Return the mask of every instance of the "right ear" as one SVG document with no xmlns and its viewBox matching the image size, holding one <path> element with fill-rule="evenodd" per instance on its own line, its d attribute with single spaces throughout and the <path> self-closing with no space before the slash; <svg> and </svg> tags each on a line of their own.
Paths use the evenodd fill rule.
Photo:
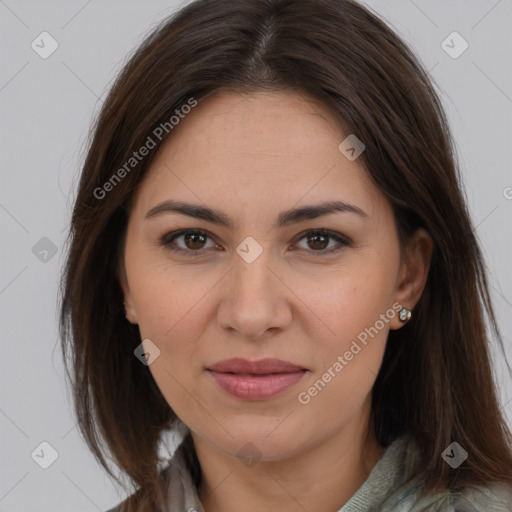
<svg viewBox="0 0 512 512">
<path fill-rule="evenodd" d="M 132 296 L 130 290 L 124 262 L 124 250 L 123 254 L 120 259 L 119 262 L 117 274 L 119 281 L 123 294 L 123 301 L 125 310 L 125 314 L 128 321 L 133 324 L 138 324 L 136 312 Z"/>
</svg>

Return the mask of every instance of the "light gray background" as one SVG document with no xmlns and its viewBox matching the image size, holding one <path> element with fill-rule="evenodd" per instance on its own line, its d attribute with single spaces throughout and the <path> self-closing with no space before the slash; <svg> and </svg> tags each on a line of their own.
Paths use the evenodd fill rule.
<svg viewBox="0 0 512 512">
<path fill-rule="evenodd" d="M 124 498 L 96 463 L 76 430 L 59 351 L 56 310 L 57 289 L 63 257 L 63 242 L 73 197 L 73 180 L 79 169 L 80 153 L 93 114 L 97 112 L 106 91 L 128 53 L 156 23 L 182 5 L 172 1 L 47 1 L 0 0 L 1 74 L 0 78 L 1 158 L 0 216 L 1 236 L 0 294 L 2 351 L 0 417 L 1 441 L 0 512 L 88 511 L 106 510 Z M 419 55 L 439 87 L 458 146 L 471 212 L 486 256 L 495 302 L 510 361 L 512 354 L 512 286 L 511 261 L 512 179 L 511 167 L 512 101 L 511 34 L 512 0 L 383 0 L 366 2 L 392 24 Z M 496 351 L 496 370 L 504 412 L 512 424 L 512 385 L 500 352 Z M 468 50 L 455 60 L 446 53 L 440 43 L 455 30 L 470 44 Z M 42 59 L 30 45 L 43 30 L 49 32 L 58 43 L 58 48 L 48 59 Z M 43 440 L 53 445 L 59 457 L 48 469 L 42 469 L 30 456 Z M 44 252 L 46 236 L 57 248 L 55 256 Z"/>
</svg>

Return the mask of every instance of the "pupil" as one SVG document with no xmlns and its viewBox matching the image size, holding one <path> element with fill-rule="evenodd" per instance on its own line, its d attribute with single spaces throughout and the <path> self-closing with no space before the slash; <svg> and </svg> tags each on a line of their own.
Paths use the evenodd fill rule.
<svg viewBox="0 0 512 512">
<path fill-rule="evenodd" d="M 204 236 L 200 234 L 186 234 L 185 237 L 186 243 L 189 248 L 194 249 L 200 249 L 201 247 L 201 243 L 204 243 Z M 187 242 L 191 241 L 192 242 L 192 246 Z M 199 246 L 193 245 L 199 242 Z"/>
<path fill-rule="evenodd" d="M 310 247 L 314 249 L 322 249 L 326 247 L 327 246 L 326 242 L 328 238 L 326 235 L 318 234 L 316 234 L 309 237 L 308 238 L 308 242 L 311 242 L 313 239 L 313 245 L 310 244 Z M 323 240 L 323 242 L 320 242 L 320 247 L 316 246 L 317 247 L 313 246 L 316 244 L 315 239 L 318 240 L 319 238 Z"/>
</svg>

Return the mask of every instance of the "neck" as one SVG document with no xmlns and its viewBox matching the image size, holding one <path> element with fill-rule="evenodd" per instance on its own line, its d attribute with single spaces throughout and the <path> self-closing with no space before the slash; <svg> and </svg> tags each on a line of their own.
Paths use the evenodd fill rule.
<svg viewBox="0 0 512 512">
<path fill-rule="evenodd" d="M 200 500 L 206 512 L 243 512 L 249 510 L 253 512 L 268 511 L 269 507 L 284 512 L 296 512 L 300 507 L 304 510 L 321 510 L 327 512 L 337 512 L 346 503 L 365 481 L 369 474 L 384 452 L 384 448 L 378 444 L 372 432 L 365 431 L 358 425 L 348 425 L 344 429 L 317 445 L 285 459 L 269 461 L 262 460 L 248 468 L 238 458 L 219 449 L 207 441 L 192 434 L 196 451 L 201 468 L 202 480 L 198 490 Z"/>
</svg>

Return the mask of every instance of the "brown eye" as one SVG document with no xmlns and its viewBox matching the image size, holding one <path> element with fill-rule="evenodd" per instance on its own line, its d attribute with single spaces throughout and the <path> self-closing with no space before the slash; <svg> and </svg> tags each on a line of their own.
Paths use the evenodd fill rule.
<svg viewBox="0 0 512 512">
<path fill-rule="evenodd" d="M 188 234 L 184 235 L 184 242 L 187 248 L 195 250 L 202 249 L 207 237 L 201 234 L 191 233 L 192 234 Z"/>
<path fill-rule="evenodd" d="M 305 240 L 306 242 L 305 246 L 300 247 L 298 243 L 297 246 L 316 256 L 326 255 L 336 253 L 345 247 L 351 245 L 350 240 L 335 232 L 324 230 L 313 230 L 305 233 L 299 241 Z M 334 245 L 330 245 L 332 241 Z"/>
<path fill-rule="evenodd" d="M 309 246 L 310 247 L 315 250 L 320 250 L 324 249 L 328 246 L 329 238 L 328 236 L 321 234 L 313 234 L 309 236 L 308 235 L 307 239 Z"/>
<path fill-rule="evenodd" d="M 214 243 L 208 233 L 197 230 L 183 230 L 165 235 L 161 240 L 161 244 L 173 251 L 195 256 L 196 255 L 200 255 L 208 249 L 217 247 L 215 243 Z M 207 245 L 209 239 L 212 245 L 208 248 Z M 180 240 L 180 244 L 176 242 Z"/>
</svg>

